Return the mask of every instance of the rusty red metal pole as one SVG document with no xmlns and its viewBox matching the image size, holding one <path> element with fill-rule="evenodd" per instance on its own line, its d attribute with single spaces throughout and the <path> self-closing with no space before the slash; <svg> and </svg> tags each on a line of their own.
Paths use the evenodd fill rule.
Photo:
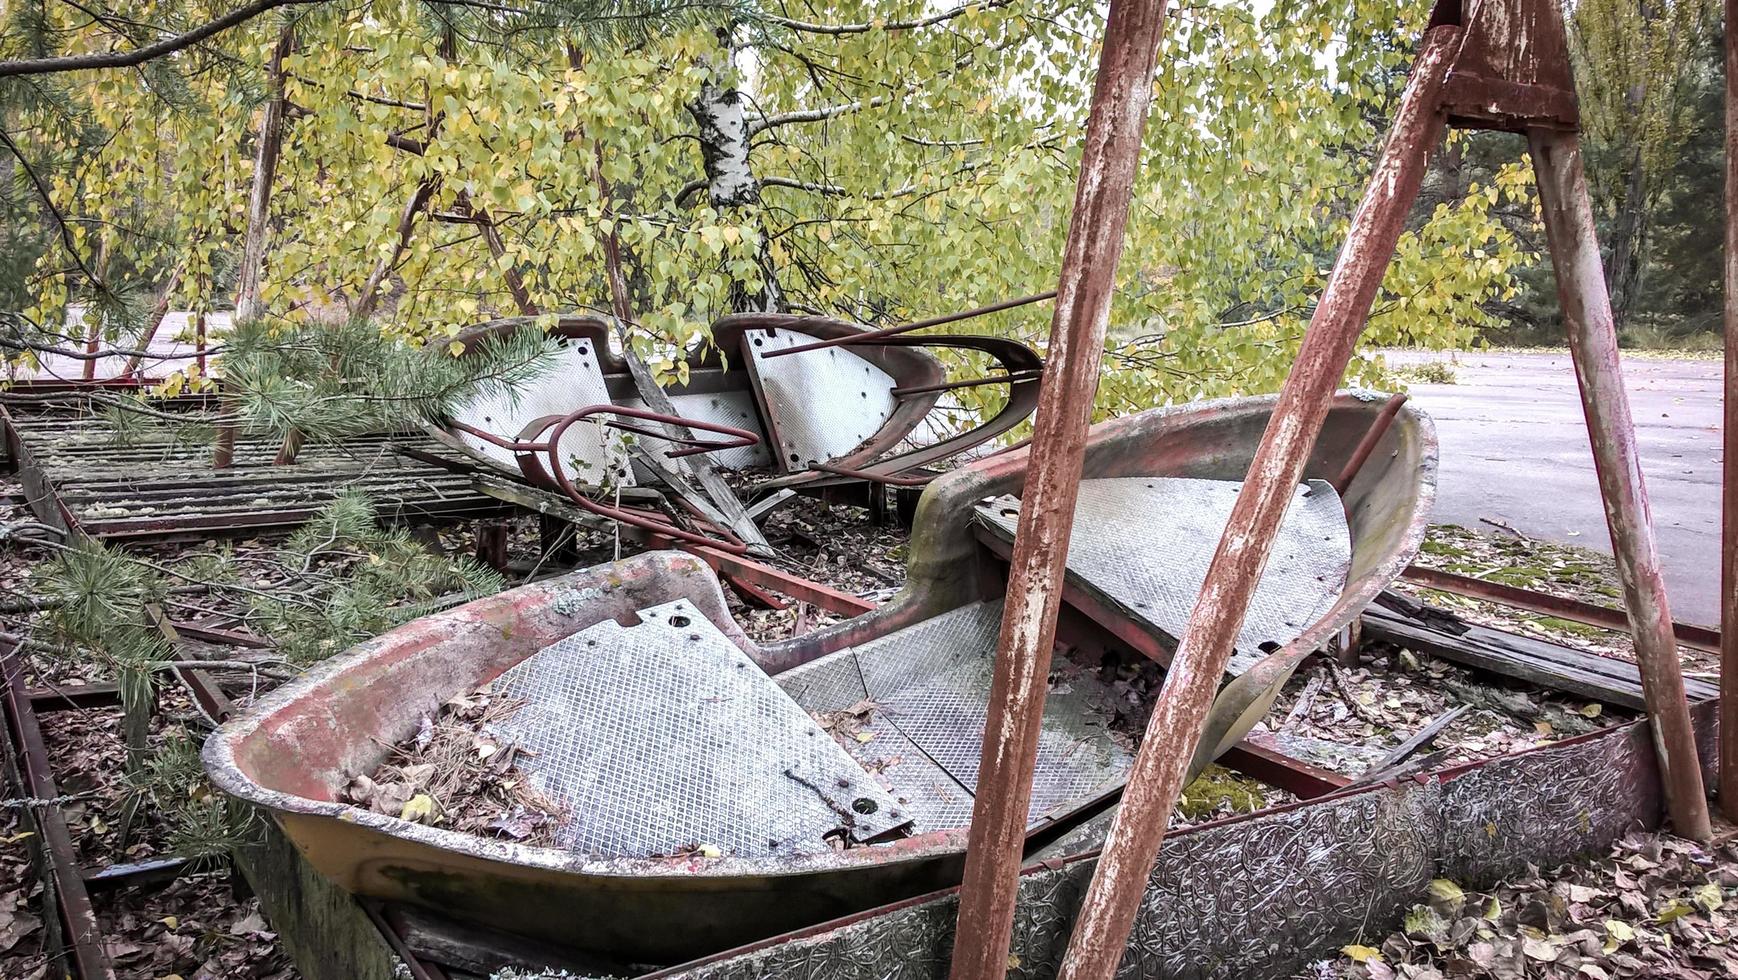
<svg viewBox="0 0 1738 980">
<path fill-rule="evenodd" d="M 1725 0 L 1725 57 L 1726 79 L 1725 110 L 1725 185 L 1724 328 L 1725 334 L 1722 515 L 1721 674 L 1719 766 L 1719 800 L 1722 813 L 1730 821 L 1738 822 L 1738 0 Z"/>
<path fill-rule="evenodd" d="M 1349 486 L 1357 476 L 1390 426 L 1395 416 L 1408 399 L 1408 395 L 1402 392 L 1392 395 L 1353 451 L 1339 475 L 1332 484 L 1336 492 L 1344 496 Z"/>
<path fill-rule="evenodd" d="M 1651 525 L 1651 515 L 1628 398 L 1622 379 L 1616 332 L 1601 263 L 1577 133 L 1534 129 L 1528 136 L 1548 244 L 1556 273 L 1558 293 L 1588 427 L 1618 574 L 1622 585 L 1669 812 L 1678 834 L 1698 841 L 1711 838 L 1711 826 L 1664 584 Z"/>
<path fill-rule="evenodd" d="M 1059 973 L 1059 980 L 1109 980 L 1115 975 L 1166 829 L 1255 587 L 1268 559 L 1275 530 L 1284 516 L 1370 310 L 1444 124 L 1440 98 L 1462 30 L 1455 26 L 1439 26 L 1426 33 L 1393 125 L 1345 243 L 1254 458 L 1158 698 Z"/>
<path fill-rule="evenodd" d="M 1069 543 L 1113 290 L 1152 91 L 1152 82 L 1167 0 L 1111 0 L 1085 137 L 1073 213 L 1061 265 L 1055 312 L 1007 587 L 964 872 L 951 970 L 952 980 L 995 980 L 1006 975 L 1037 748 Z"/>
</svg>

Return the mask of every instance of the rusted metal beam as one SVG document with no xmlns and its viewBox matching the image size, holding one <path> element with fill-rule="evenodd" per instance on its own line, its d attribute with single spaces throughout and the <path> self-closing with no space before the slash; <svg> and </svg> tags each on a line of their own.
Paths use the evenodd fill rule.
<svg viewBox="0 0 1738 980">
<path fill-rule="evenodd" d="M 993 980 L 1006 974 L 1044 699 L 1063 589 L 1065 566 L 1110 308 L 1151 96 L 1155 61 L 1165 22 L 1167 0 L 1111 0 L 1085 137 L 1073 213 L 1061 263 L 1058 290 L 1000 632 L 963 879 L 951 969 L 952 980 Z"/>
<path fill-rule="evenodd" d="M 1058 976 L 1062 980 L 1109 980 L 1113 977 L 1211 705 L 1281 521 L 1325 419 L 1333 391 L 1345 371 L 1442 130 L 1441 95 L 1462 30 L 1448 24 L 1431 28 L 1425 35 L 1393 125 L 1343 247 L 1247 475 L 1158 698 Z"/>
<path fill-rule="evenodd" d="M 1303 799 L 1310 799 L 1334 792 L 1350 784 L 1351 777 L 1319 767 L 1285 754 L 1268 745 L 1246 739 L 1229 749 L 1217 760 L 1219 764 L 1258 781 L 1286 790 Z"/>
<path fill-rule="evenodd" d="M 119 686 L 111 681 L 55 687 L 47 686 L 28 689 L 27 696 L 38 716 L 45 713 L 89 708 L 114 706 L 120 703 Z"/>
<path fill-rule="evenodd" d="M 115 980 L 114 970 L 103 950 L 101 930 L 82 877 L 65 818 L 57 806 L 51 803 L 30 808 L 41 842 L 42 852 L 49 875 L 50 889 L 71 947 L 72 959 L 82 980 Z M 24 665 L 14 644 L 0 640 L 0 668 L 8 734 L 17 751 L 17 761 L 25 794 L 37 800 L 53 800 L 59 796 L 52 774 L 51 763 L 23 677 Z"/>
<path fill-rule="evenodd" d="M 218 723 L 225 721 L 233 714 L 233 705 L 207 671 L 197 668 L 185 666 L 175 666 L 172 672 L 211 720 Z M 180 631 L 164 614 L 161 608 L 155 603 L 146 603 L 143 608 L 147 620 L 158 630 L 172 649 L 180 647 L 183 641 Z"/>
<path fill-rule="evenodd" d="M 1529 134 L 1529 145 L 1570 348 L 1582 398 L 1617 569 L 1624 596 L 1659 759 L 1668 809 L 1678 834 L 1697 841 L 1710 839 L 1711 828 L 1663 577 L 1652 530 L 1652 520 L 1627 392 L 1623 384 L 1616 333 L 1605 283 L 1577 133 L 1537 129 Z"/>
<path fill-rule="evenodd" d="M 1570 621 L 1625 633 L 1630 633 L 1630 622 L 1625 611 L 1587 602 L 1412 564 L 1402 574 L 1402 579 L 1427 588 L 1469 598 L 1481 599 Z M 1707 652 L 1719 652 L 1721 648 L 1721 632 L 1690 624 L 1674 622 L 1672 628 L 1677 642 L 1684 646 Z"/>
<path fill-rule="evenodd" d="M 838 346 L 865 344 L 925 328 L 957 322 L 1040 302 L 1054 298 L 1059 294 L 1055 289 L 1043 293 L 999 302 L 965 311 L 942 315 L 891 327 L 831 338 L 768 352 L 764 356 L 770 359 Z"/>
<path fill-rule="evenodd" d="M 677 547 L 700 558 L 716 571 L 737 580 L 797 599 L 822 609 L 844 616 L 857 616 L 877 608 L 877 603 L 783 571 L 739 555 L 713 548 L 675 541 L 653 533 L 648 539 L 657 547 Z"/>
<path fill-rule="evenodd" d="M 1725 189 L 1724 328 L 1725 337 L 1722 506 L 1721 680 L 1718 790 L 1721 812 L 1729 821 L 1738 821 L 1738 0 L 1725 0 Z"/>
</svg>

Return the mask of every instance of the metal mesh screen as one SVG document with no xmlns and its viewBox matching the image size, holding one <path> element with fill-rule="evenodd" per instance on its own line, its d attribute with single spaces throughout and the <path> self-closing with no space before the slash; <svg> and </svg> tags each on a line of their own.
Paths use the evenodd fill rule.
<svg viewBox="0 0 1738 980">
<path fill-rule="evenodd" d="M 753 330 L 743 335 L 749 369 L 755 373 L 777 441 L 781 465 L 791 471 L 802 471 L 817 462 L 826 462 L 845 455 L 880 430 L 896 408 L 893 378 L 870 362 L 840 346 L 768 360 L 764 353 L 812 342 L 815 337 L 784 329 Z"/>
<path fill-rule="evenodd" d="M 1157 477 L 1085 480 L 1081 483 L 1067 565 L 1069 578 L 1174 640 L 1185 626 L 1242 484 L 1238 482 Z M 1343 591 L 1350 565 L 1350 534 L 1340 498 L 1326 481 L 1310 481 L 1298 488 L 1276 535 L 1271 556 L 1253 598 L 1228 671 L 1234 675 L 1244 671 L 1268 651 L 1286 645 L 1329 610 Z M 1013 540 L 1020 504 L 1017 497 L 1002 495 L 977 506 L 978 520 L 1007 540 Z"/>
<path fill-rule="evenodd" d="M 638 857 L 677 854 L 708 844 L 728 855 L 802 854 L 828 851 L 826 836 L 843 828 L 856 841 L 870 840 L 910 821 L 903 807 L 857 764 L 753 662 L 689 603 L 678 601 L 640 611 L 642 623 L 628 628 L 607 620 L 547 647 L 500 676 L 495 690 L 526 703 L 495 726 L 498 736 L 536 754 L 520 763 L 537 789 L 565 807 L 568 816 L 557 835 L 560 846 L 582 853 Z"/>
</svg>

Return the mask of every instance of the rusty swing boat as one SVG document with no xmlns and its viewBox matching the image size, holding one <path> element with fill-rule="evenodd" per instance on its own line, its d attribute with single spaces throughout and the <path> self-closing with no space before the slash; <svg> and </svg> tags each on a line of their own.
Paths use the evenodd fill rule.
<svg viewBox="0 0 1738 980">
<path fill-rule="evenodd" d="M 933 480 L 917 506 L 904 591 L 871 612 L 798 637 L 756 644 L 730 619 L 717 578 L 697 557 L 656 551 L 522 587 L 408 624 L 363 644 L 273 694 L 207 741 L 205 763 L 218 787 L 269 812 L 316 869 L 352 893 L 431 907 L 449 916 L 638 963 L 699 955 L 959 882 L 1001 614 L 1002 571 L 1028 463 L 1024 448 L 990 456 Z M 1116 699 L 1090 668 L 1109 649 L 1166 661 L 1275 400 L 1248 398 L 1153 410 L 1093 427 L 1067 580 L 1067 646 L 1053 675 L 1027 828 L 1031 848 L 1053 841 L 1115 801 L 1132 760 L 1132 747 L 1111 732 Z M 1433 495 L 1437 445 L 1429 419 L 1396 398 L 1345 392 L 1336 397 L 1195 760 L 1197 770 L 1251 729 L 1296 666 L 1352 622 L 1416 555 Z M 337 802 L 352 775 L 370 772 L 444 702 L 487 683 L 526 702 L 501 734 L 537 753 L 532 780 L 568 810 L 555 847 L 534 847 L 427 826 Z M 834 740 L 816 719 L 848 711 L 866 715 L 861 732 Z"/>
</svg>

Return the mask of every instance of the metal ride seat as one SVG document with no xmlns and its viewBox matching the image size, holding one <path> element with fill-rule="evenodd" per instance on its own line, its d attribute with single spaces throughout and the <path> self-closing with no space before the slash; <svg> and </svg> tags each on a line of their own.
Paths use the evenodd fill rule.
<svg viewBox="0 0 1738 980">
<path fill-rule="evenodd" d="M 622 359 L 612 351 L 609 324 L 592 316 L 561 317 L 549 333 L 559 344 L 553 367 L 515 390 L 477 396 L 431 432 L 485 464 L 563 494 L 588 511 L 679 540 L 740 550 L 740 542 L 725 530 L 667 500 L 654 469 L 636 457 L 656 450 L 629 442 L 635 437 L 674 443 L 666 458 L 705 453 L 723 469 L 770 468 L 775 475 L 764 484 L 812 490 L 848 484 L 924 485 L 938 474 L 929 466 L 988 441 L 1023 421 L 1035 407 L 1042 363 L 1034 352 L 1013 340 L 968 336 L 888 337 L 842 321 L 821 317 L 760 315 L 727 316 L 713 327 L 712 343 L 689 353 L 686 382 L 667 390 L 675 415 L 651 412 Z M 948 389 L 1005 384 L 1010 392 L 1001 410 L 981 425 L 914 447 L 910 441 Z M 926 346 L 987 352 L 1005 369 L 999 376 L 951 382 Z M 537 317 L 517 317 L 481 323 L 457 335 L 463 357 L 489 337 L 541 327 Z M 679 426 L 700 434 L 694 438 L 669 436 L 665 426 Z"/>
<path fill-rule="evenodd" d="M 1082 480 L 1066 566 L 1066 581 L 1097 616 L 1113 615 L 1137 622 L 1172 650 L 1182 633 L 1242 484 L 1235 481 L 1161 477 Z M 1290 644 L 1334 605 L 1344 589 L 1351 562 L 1350 531 L 1340 497 L 1327 480 L 1313 480 L 1299 487 L 1275 536 L 1273 554 L 1261 578 L 1226 672 L 1235 677 L 1249 670 L 1268 653 Z M 974 513 L 979 526 L 1012 547 L 1020 506 L 1019 497 L 1005 494 L 980 503 Z"/>
<path fill-rule="evenodd" d="M 902 592 L 867 613 L 777 641 L 753 642 L 731 618 L 717 579 L 698 556 L 657 551 L 538 582 L 415 621 L 367 642 L 279 689 L 207 742 L 204 760 L 216 786 L 267 809 L 322 873 L 349 891 L 629 959 L 693 956 L 958 883 L 972 809 L 1005 583 L 983 550 L 1006 542 L 977 519 L 983 502 L 1022 494 L 1028 454 L 1015 449 L 941 475 L 919 501 Z M 1434 485 L 1435 441 L 1428 419 L 1413 411 L 1391 414 L 1378 397 L 1336 396 L 1304 477 L 1334 479 L 1350 537 L 1350 559 L 1340 594 L 1281 649 L 1265 654 L 1219 691 L 1202 745 L 1209 758 L 1260 718 L 1295 663 L 1342 629 L 1410 563 L 1422 538 Z M 370 772 L 438 706 L 487 682 L 527 703 L 506 740 L 529 742 L 546 788 L 576 820 L 554 848 L 486 838 L 353 807 L 337 795 L 355 774 Z M 1099 652 L 1167 658 L 1151 621 L 1119 615 L 1088 623 L 1068 595 L 1060 629 L 1067 648 L 1053 660 L 1025 830 L 1034 847 L 1059 837 L 1109 799 L 1131 772 L 1126 693 L 1103 673 Z M 1272 414 L 1272 397 L 1179 406 L 1100 423 L 1086 437 L 1085 473 L 1093 494 L 1135 480 L 1146 508 L 1145 482 L 1241 479 Z M 1167 514 L 1142 510 L 1128 529 L 1129 550 L 1164 548 Z M 1369 460 L 1347 479 L 1348 458 Z"/>
</svg>

